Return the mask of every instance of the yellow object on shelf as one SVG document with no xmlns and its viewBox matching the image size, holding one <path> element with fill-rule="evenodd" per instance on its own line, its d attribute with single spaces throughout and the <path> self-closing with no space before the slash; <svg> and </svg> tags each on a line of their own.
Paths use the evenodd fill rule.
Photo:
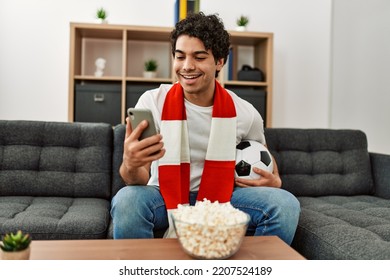
<svg viewBox="0 0 390 280">
<path fill-rule="evenodd" d="M 179 5 L 180 9 L 179 16 L 180 20 L 185 19 L 187 15 L 187 0 L 180 0 L 180 7 Z"/>
</svg>

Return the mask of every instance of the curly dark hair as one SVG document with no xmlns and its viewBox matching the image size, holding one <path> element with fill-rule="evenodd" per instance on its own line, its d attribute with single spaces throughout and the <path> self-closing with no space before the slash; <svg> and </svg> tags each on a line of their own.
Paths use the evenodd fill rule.
<svg viewBox="0 0 390 280">
<path fill-rule="evenodd" d="M 198 13 L 190 14 L 184 19 L 175 24 L 175 29 L 171 33 L 170 40 L 171 38 L 171 47 L 172 55 L 175 56 L 176 44 L 178 37 L 182 35 L 186 35 L 200 39 L 203 43 L 206 49 L 207 50 L 211 50 L 216 62 L 223 57 L 225 65 L 229 54 L 230 40 L 230 34 L 225 29 L 222 20 L 215 14 L 206 16 L 202 11 Z M 217 71 L 216 76 L 217 78 L 218 73 Z"/>
</svg>

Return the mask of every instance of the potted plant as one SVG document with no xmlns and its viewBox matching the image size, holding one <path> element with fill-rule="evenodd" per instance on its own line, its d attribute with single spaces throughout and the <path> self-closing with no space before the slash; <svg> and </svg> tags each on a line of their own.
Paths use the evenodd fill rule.
<svg viewBox="0 0 390 280">
<path fill-rule="evenodd" d="M 236 29 L 238 31 L 245 31 L 247 26 L 249 22 L 249 18 L 247 16 L 241 15 L 236 21 L 237 26 Z"/>
<path fill-rule="evenodd" d="M 155 78 L 156 76 L 156 71 L 158 67 L 158 64 L 156 60 L 154 59 L 150 59 L 146 61 L 145 60 L 144 69 L 144 77 L 147 78 Z"/>
<path fill-rule="evenodd" d="M 101 8 L 96 11 L 96 17 L 100 23 L 107 23 L 107 18 L 108 14 L 104 8 Z"/>
<path fill-rule="evenodd" d="M 15 260 L 19 259 L 21 260 L 25 260 L 29 259 L 30 255 L 30 248 L 31 238 L 29 234 L 26 234 L 19 230 L 15 233 L 8 233 L 2 238 L 2 242 L 0 246 L 2 253 L 2 259 Z"/>
</svg>

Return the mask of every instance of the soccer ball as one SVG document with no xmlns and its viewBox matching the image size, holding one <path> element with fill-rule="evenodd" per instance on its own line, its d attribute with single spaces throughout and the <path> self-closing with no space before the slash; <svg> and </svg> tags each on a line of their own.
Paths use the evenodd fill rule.
<svg viewBox="0 0 390 280">
<path fill-rule="evenodd" d="M 261 176 L 253 172 L 253 167 L 256 167 L 265 170 L 269 172 L 273 172 L 273 162 L 272 157 L 268 149 L 262 144 L 258 142 L 250 140 L 244 140 L 236 146 L 236 154 L 235 177 L 247 179 L 259 179 Z"/>
</svg>

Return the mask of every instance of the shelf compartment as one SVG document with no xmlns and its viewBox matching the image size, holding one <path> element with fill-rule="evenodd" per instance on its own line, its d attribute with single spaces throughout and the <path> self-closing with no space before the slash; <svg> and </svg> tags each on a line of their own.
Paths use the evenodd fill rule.
<svg viewBox="0 0 390 280">
<path fill-rule="evenodd" d="M 267 80 L 270 76 L 268 74 L 270 62 L 267 58 L 268 56 L 267 51 L 268 45 L 259 44 L 261 45 L 250 46 L 242 45 L 232 45 L 226 65 L 223 73 L 226 83 L 230 81 L 238 81 L 238 72 L 242 69 L 243 65 L 247 65 L 253 68 L 257 68 L 261 70 L 264 76 L 262 81 L 252 81 L 255 82 L 267 82 Z"/>
<path fill-rule="evenodd" d="M 127 67 L 126 72 L 128 77 L 134 77 L 143 78 L 144 66 L 145 61 L 151 59 L 155 59 L 158 64 L 157 73 L 157 77 L 166 79 L 171 77 L 171 65 L 172 61 L 170 49 L 170 44 L 167 42 L 153 41 L 142 41 L 128 40 L 127 45 Z"/>
<path fill-rule="evenodd" d="M 103 76 L 122 76 L 122 41 L 114 39 L 107 39 L 83 38 L 82 41 L 81 64 L 81 75 L 90 75 L 94 76 L 96 69 L 95 63 L 96 59 L 100 57 L 106 60 Z"/>
</svg>

